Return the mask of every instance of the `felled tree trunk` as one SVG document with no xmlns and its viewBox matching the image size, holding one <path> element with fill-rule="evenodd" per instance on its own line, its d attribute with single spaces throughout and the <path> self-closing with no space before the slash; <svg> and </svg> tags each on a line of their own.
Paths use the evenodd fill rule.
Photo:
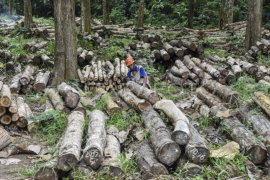
<svg viewBox="0 0 270 180">
<path fill-rule="evenodd" d="M 4 129 L 0 127 L 0 150 L 1 150 L 7 146 L 11 143 L 11 139 L 7 131 Z"/>
<path fill-rule="evenodd" d="M 112 173 L 114 176 L 118 176 L 125 173 L 123 171 L 121 168 L 119 158 L 121 152 L 120 145 L 120 144 L 117 138 L 113 135 L 107 135 L 106 138 L 106 145 L 104 153 L 105 159 L 102 163 L 102 165 L 99 170 L 103 172 L 103 171 Z"/>
<path fill-rule="evenodd" d="M 83 158 L 84 160 L 90 167 L 94 169 L 98 169 L 102 162 L 104 158 L 104 150 L 106 143 L 106 138 L 105 119 L 105 115 L 102 111 L 98 110 L 93 110 L 95 111 L 92 111 L 90 115 L 89 114 L 90 119 L 88 127 L 88 132 L 87 137 L 86 146 L 83 152 Z"/>
<path fill-rule="evenodd" d="M 185 67 L 181 66 L 182 68 L 180 69 L 175 66 L 173 66 L 170 70 L 172 74 L 178 77 L 180 77 L 184 79 L 187 79 L 189 75 L 189 71 L 187 68 L 183 68 L 186 67 L 184 66 Z"/>
<path fill-rule="evenodd" d="M 181 154 L 181 151 L 178 145 L 173 141 L 172 141 L 170 133 L 163 121 L 160 117 L 158 113 L 151 107 L 146 108 L 142 113 L 142 117 L 145 127 L 150 131 L 151 135 L 151 141 L 154 146 L 154 150 L 155 154 L 159 160 L 161 162 L 169 166 L 173 164 Z"/>
<path fill-rule="evenodd" d="M 156 93 L 156 92 L 149 89 L 145 87 L 141 86 L 138 84 L 132 81 L 127 82 L 127 86 L 135 95 L 148 101 L 152 104 L 155 104 L 159 99 L 158 93 Z"/>
<path fill-rule="evenodd" d="M 187 83 L 187 79 L 183 79 L 175 76 L 170 72 L 167 72 L 166 75 L 167 78 L 172 82 L 177 85 L 181 87 L 185 87 Z"/>
<path fill-rule="evenodd" d="M 48 71 L 44 72 L 46 73 L 40 72 L 39 72 L 36 78 L 35 83 L 33 88 L 35 92 L 42 92 L 46 87 L 50 77 L 50 72 Z"/>
<path fill-rule="evenodd" d="M 59 93 L 63 98 L 65 102 L 66 105 L 71 108 L 75 108 L 79 102 L 80 98 L 80 96 L 77 90 L 76 90 L 70 86 L 68 85 L 64 82 L 62 84 L 58 86 Z"/>
<path fill-rule="evenodd" d="M 66 106 L 63 100 L 59 94 L 59 92 L 51 88 L 52 89 L 47 89 L 46 92 L 48 95 L 48 96 L 52 103 L 56 111 L 57 110 L 58 110 L 64 113 L 69 114 L 70 112 L 69 108 L 67 107 Z"/>
<path fill-rule="evenodd" d="M 9 112 L 13 113 L 13 114 L 17 113 L 18 109 L 17 102 L 14 96 L 11 96 L 11 104 L 9 108 Z"/>
<path fill-rule="evenodd" d="M 245 41 L 246 51 L 248 51 L 249 50 L 251 46 L 255 46 L 257 41 L 261 41 L 261 34 L 262 18 L 263 0 L 256 0 L 258 1 L 249 0 L 248 13 L 246 31 Z"/>
<path fill-rule="evenodd" d="M 198 98 L 199 98 L 209 106 L 211 107 L 218 104 L 222 102 L 220 98 L 207 91 L 205 88 L 201 87 L 200 87 L 196 89 L 196 91 Z"/>
<path fill-rule="evenodd" d="M 252 97 L 253 101 L 257 104 L 270 116 L 270 101 L 269 97 L 265 95 L 261 92 L 255 92 Z"/>
<path fill-rule="evenodd" d="M 73 111 L 68 117 L 68 125 L 65 131 L 62 143 L 63 143 L 59 148 L 59 157 L 57 165 L 57 168 L 62 170 L 64 171 L 68 171 L 70 170 L 78 164 L 80 157 L 81 146 L 85 121 L 83 113 L 77 111 Z"/>
<path fill-rule="evenodd" d="M 4 107 L 10 107 L 11 103 L 11 96 L 10 87 L 9 89 L 8 85 L 3 85 L 2 89 L 1 90 L 1 94 L 0 105 Z"/>
<path fill-rule="evenodd" d="M 31 0 L 24 0 L 24 16 L 25 18 L 24 23 L 24 27 L 28 28 L 32 28 L 33 24 L 32 11 L 32 9 Z"/>
<path fill-rule="evenodd" d="M 231 103 L 232 104 L 238 104 L 238 100 L 240 99 L 240 94 L 231 90 L 230 88 L 219 83 L 215 81 L 211 80 L 207 81 L 206 81 L 203 86 L 204 87 L 209 90 L 215 94 L 219 96 L 227 102 Z"/>
<path fill-rule="evenodd" d="M 81 31 L 82 33 L 87 32 L 89 33 L 91 30 L 91 4 L 90 6 L 91 0 L 82 0 L 81 3 Z"/>
<path fill-rule="evenodd" d="M 27 116 L 26 106 L 25 105 L 24 101 L 22 97 L 18 97 L 17 100 L 18 111 L 19 119 L 16 123 L 18 127 L 23 128 L 24 128 L 28 125 L 28 121 L 26 120 Z"/>
<path fill-rule="evenodd" d="M 172 122 L 175 127 L 173 132 L 172 135 L 172 140 L 173 140 L 180 145 L 187 145 L 190 137 L 189 125 L 189 121 L 188 119 L 173 102 L 174 101 L 168 100 L 159 100 L 153 107 L 156 109 L 161 110 L 170 118 Z"/>
<path fill-rule="evenodd" d="M 118 93 L 121 98 L 131 107 L 139 109 L 141 111 L 142 111 L 147 108 L 147 107 L 151 105 L 149 102 L 144 99 L 140 99 L 132 93 L 130 89 L 126 88 L 119 90 Z"/>
<path fill-rule="evenodd" d="M 20 84 L 23 86 L 27 85 L 33 77 L 34 72 L 34 68 L 29 65 L 25 68 L 25 69 L 20 79 Z"/>
<path fill-rule="evenodd" d="M 184 46 L 189 49 L 193 51 L 196 51 L 196 45 L 194 43 L 187 41 L 181 41 L 183 42 L 183 46 Z"/>
<path fill-rule="evenodd" d="M 241 65 L 242 63 L 243 69 L 244 71 L 251 75 L 255 75 L 258 71 L 258 67 L 250 63 L 244 61 L 240 61 Z"/>
<path fill-rule="evenodd" d="M 12 121 L 12 119 L 10 115 L 8 114 L 6 114 L 0 118 L 0 122 L 5 125 L 9 125 Z"/>
<path fill-rule="evenodd" d="M 172 40 L 168 43 L 172 46 L 177 46 L 175 47 L 181 48 L 183 44 L 181 40 Z"/>
<path fill-rule="evenodd" d="M 192 162 L 196 164 L 201 164 L 205 162 L 209 156 L 210 155 L 210 151 L 208 147 L 207 146 L 206 141 L 198 132 L 193 126 L 191 123 L 190 126 L 189 126 L 191 134 L 189 142 L 186 146 L 185 148 L 185 152 L 187 155 L 188 159 Z"/>
<path fill-rule="evenodd" d="M 164 58 L 162 59 L 166 61 L 170 59 L 170 55 L 167 53 L 168 52 L 163 49 L 161 49 L 160 52 L 162 58 Z"/>
<path fill-rule="evenodd" d="M 167 175 L 169 174 L 165 166 L 158 161 L 151 147 L 147 142 L 143 142 L 143 143 L 138 150 L 136 154 L 136 160 L 141 172 L 141 178 L 145 180 L 145 179 L 149 179 L 152 178 L 157 175 Z"/>
<path fill-rule="evenodd" d="M 113 113 L 121 111 L 121 109 L 113 100 L 105 90 L 101 88 L 99 88 L 96 90 L 98 94 L 102 94 L 101 99 L 102 97 L 105 101 L 106 100 L 107 103 L 106 108 L 109 114 L 113 114 Z"/>
<path fill-rule="evenodd" d="M 252 132 L 247 129 L 237 118 L 233 116 L 233 117 L 224 118 L 222 125 L 229 133 L 233 140 L 237 142 L 244 151 L 246 156 L 247 155 L 251 155 L 251 159 L 254 164 L 258 164 L 262 163 L 266 160 L 267 156 L 267 152 L 265 147 L 263 143 L 258 141 L 257 139 Z M 221 105 L 217 105 L 219 106 L 213 106 L 210 111 L 210 116 L 214 117 L 218 119 L 224 117 L 220 114 L 226 111 L 228 109 Z"/>
</svg>

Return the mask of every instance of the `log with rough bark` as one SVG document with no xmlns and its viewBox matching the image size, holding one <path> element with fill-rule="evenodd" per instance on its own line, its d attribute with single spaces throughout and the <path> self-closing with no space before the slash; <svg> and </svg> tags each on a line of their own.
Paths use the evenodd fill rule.
<svg viewBox="0 0 270 180">
<path fill-rule="evenodd" d="M 183 46 L 193 51 L 196 51 L 196 45 L 194 43 L 187 41 L 181 41 L 183 42 Z"/>
<path fill-rule="evenodd" d="M 210 112 L 210 116 L 215 118 L 218 119 L 223 119 L 222 126 L 222 127 L 226 129 L 231 137 L 235 142 L 239 143 L 240 147 L 244 150 L 245 154 L 246 155 L 250 155 L 251 159 L 254 164 L 260 164 L 264 162 L 266 160 L 267 156 L 267 152 L 265 147 L 263 143 L 257 140 L 257 139 L 252 132 L 247 129 L 235 116 L 224 118 L 222 114 L 226 111 L 228 110 L 228 109 L 221 105 L 216 105 L 211 108 Z"/>
<path fill-rule="evenodd" d="M 72 87 L 68 85 L 64 82 L 58 86 L 58 89 L 59 93 L 63 98 L 65 102 L 66 106 L 70 107 L 71 108 L 75 108 L 80 100 L 80 96 L 78 91 Z"/>
<path fill-rule="evenodd" d="M 174 53 L 174 48 L 170 45 L 166 43 L 163 43 L 163 49 L 171 56 L 172 56 L 176 53 Z"/>
<path fill-rule="evenodd" d="M 11 92 L 9 87 L 7 86 L 9 85 L 4 84 L 2 87 L 0 97 L 1 97 L 0 101 L 0 105 L 4 107 L 10 107 L 11 103 Z"/>
<path fill-rule="evenodd" d="M 98 94 L 101 94 L 101 98 L 106 101 L 107 104 L 106 107 L 108 113 L 111 114 L 121 111 L 121 108 L 117 105 L 106 91 L 102 88 L 99 88 L 96 90 Z"/>
<path fill-rule="evenodd" d="M 228 87 L 221 84 L 213 80 L 208 80 L 210 81 L 206 81 L 203 86 L 204 87 L 212 92 L 213 92 L 213 94 L 217 95 L 223 99 L 227 102 L 231 103 L 232 104 L 239 104 L 238 102 L 240 98 L 240 94 L 232 90 Z"/>
<path fill-rule="evenodd" d="M 170 59 L 170 55 L 163 49 L 161 49 L 160 52 L 162 59 L 166 61 Z"/>
<path fill-rule="evenodd" d="M 23 128 L 27 127 L 28 123 L 27 119 L 25 118 L 27 118 L 27 114 L 26 107 L 24 101 L 22 97 L 18 97 L 17 100 L 18 111 L 19 119 L 16 123 L 17 126 L 21 128 Z"/>
<path fill-rule="evenodd" d="M 147 108 L 147 107 L 151 105 L 149 102 L 144 99 L 140 99 L 132 93 L 130 89 L 126 88 L 119 90 L 118 93 L 121 98 L 131 107 L 136 108 L 141 111 L 142 111 Z"/>
<path fill-rule="evenodd" d="M 158 93 L 156 93 L 156 92 L 149 89 L 145 87 L 141 86 L 138 84 L 132 81 L 128 81 L 126 85 L 135 95 L 148 101 L 152 104 L 155 104 L 159 99 Z"/>
<path fill-rule="evenodd" d="M 83 85 L 85 82 L 83 79 L 84 76 L 83 75 L 81 70 L 79 69 L 77 69 L 77 72 L 80 80 Z"/>
<path fill-rule="evenodd" d="M 14 96 L 11 96 L 11 104 L 9 108 L 9 112 L 14 114 L 17 113 L 18 109 L 17 102 Z"/>
<path fill-rule="evenodd" d="M 33 76 L 35 70 L 34 69 L 32 66 L 28 65 L 25 69 L 19 81 L 21 82 L 19 83 L 23 86 L 27 85 L 30 81 Z"/>
<path fill-rule="evenodd" d="M 6 115 L 6 108 L 1 106 L 0 107 L 0 117 L 4 115 L 5 113 Z"/>
<path fill-rule="evenodd" d="M 196 74 L 199 78 L 203 78 L 204 76 L 204 71 L 195 65 L 195 67 L 194 65 L 191 71 Z"/>
<path fill-rule="evenodd" d="M 243 74 L 243 72 L 240 66 L 238 65 L 234 65 L 232 66 L 231 67 L 232 71 L 234 74 L 236 78 L 238 78 L 242 76 Z"/>
<path fill-rule="evenodd" d="M 180 69 L 175 66 L 172 66 L 172 68 L 170 70 L 172 74 L 178 77 L 180 77 L 184 79 L 187 79 L 189 75 L 190 71 L 184 66 L 178 66 L 181 67 Z M 181 60 L 180 62 L 182 63 Z"/>
<path fill-rule="evenodd" d="M 252 97 L 253 101 L 258 105 L 270 116 L 270 98 L 261 92 L 255 92 Z"/>
<path fill-rule="evenodd" d="M 199 84 L 200 80 L 198 76 L 194 73 L 189 73 L 188 78 L 194 82 L 195 84 Z"/>
<path fill-rule="evenodd" d="M 36 77 L 35 83 L 33 87 L 33 88 L 35 92 L 42 92 L 46 87 L 50 77 L 50 72 L 48 71 L 44 72 L 46 73 L 41 72 L 40 71 Z"/>
<path fill-rule="evenodd" d="M 122 60 L 121 63 L 121 76 L 127 76 L 126 71 L 126 65 L 124 60 Z"/>
<path fill-rule="evenodd" d="M 88 65 L 84 67 L 85 71 L 84 75 L 83 76 L 83 80 L 85 83 L 88 79 L 91 71 L 91 66 Z M 91 79 L 91 81 L 92 81 L 92 80 Z"/>
<path fill-rule="evenodd" d="M 32 46 L 31 51 L 34 52 L 35 52 L 47 46 L 48 44 L 48 42 L 44 41 L 39 43 L 38 43 Z"/>
<path fill-rule="evenodd" d="M 137 44 L 133 42 L 132 41 L 129 45 L 132 50 L 136 50 L 137 48 Z"/>
<path fill-rule="evenodd" d="M 184 43 L 180 40 L 172 40 L 168 43 L 172 46 L 177 46 L 175 47 L 181 48 L 183 44 Z"/>
<path fill-rule="evenodd" d="M 88 51 L 88 52 L 85 57 L 85 60 L 89 61 L 93 59 L 94 55 L 95 54 L 91 51 Z"/>
<path fill-rule="evenodd" d="M 11 143 L 11 139 L 7 131 L 4 129 L 0 127 L 0 150 L 1 150 L 7 146 Z"/>
<path fill-rule="evenodd" d="M 54 109 L 60 111 L 64 113 L 69 114 L 70 112 L 69 108 L 67 107 L 66 106 L 62 98 L 59 94 L 59 92 L 54 89 L 50 88 L 51 89 L 46 89 L 45 92 L 48 96 L 54 107 Z"/>
<path fill-rule="evenodd" d="M 87 50 L 83 50 L 83 51 L 78 58 L 78 63 L 80 66 L 84 66 L 85 65 L 84 60 L 85 62 L 85 58 L 88 52 Z"/>
<path fill-rule="evenodd" d="M 270 48 L 270 41 L 265 39 L 262 39 L 261 41 L 269 50 Z"/>
<path fill-rule="evenodd" d="M 258 67 L 255 65 L 248 62 L 242 61 L 239 62 L 242 64 L 243 68 L 244 71 L 251 75 L 255 75 L 258 71 Z"/>
<path fill-rule="evenodd" d="M 185 148 L 185 152 L 187 155 L 188 159 L 192 162 L 196 164 L 201 164 L 205 162 L 208 158 L 210 154 L 210 151 L 208 147 L 207 146 L 206 140 L 202 137 L 194 127 L 191 123 L 189 127 L 190 131 L 190 138 L 189 142 L 186 146 Z"/>
<path fill-rule="evenodd" d="M 137 163 L 140 169 L 141 173 L 141 178 L 144 180 L 146 180 L 154 177 L 157 175 L 168 175 L 169 173 L 165 166 L 158 161 L 151 147 L 147 142 L 143 142 L 142 144 L 136 153 L 136 157 Z"/>
<path fill-rule="evenodd" d="M 188 119 L 176 105 L 170 100 L 159 100 L 153 107 L 156 109 L 161 110 L 170 118 L 172 122 L 175 127 L 173 132 L 172 135 L 172 140 L 173 140 L 180 145 L 185 145 L 188 143 L 190 136 L 189 125 L 189 121 Z"/>
<path fill-rule="evenodd" d="M 44 64 L 49 65 L 51 64 L 50 61 L 51 60 L 46 54 L 42 54 L 41 57 L 42 60 Z"/>
<path fill-rule="evenodd" d="M 120 144 L 117 138 L 113 135 L 107 135 L 106 138 L 106 145 L 104 153 L 105 159 L 102 163 L 101 167 L 100 167 L 99 171 L 103 171 L 112 173 L 114 176 L 118 176 L 124 173 L 121 167 L 119 159 L 118 159 L 120 155 L 121 151 Z"/>
<path fill-rule="evenodd" d="M 73 111 L 68 117 L 68 124 L 66 129 L 63 135 L 63 140 L 61 145 L 59 148 L 59 158 L 57 164 L 57 168 L 64 171 L 68 171 L 70 170 L 78 164 L 80 158 L 81 146 L 83 136 L 83 132 L 85 123 L 84 114 L 78 111 Z"/>
<path fill-rule="evenodd" d="M 229 69 L 228 74 L 226 77 L 226 82 L 229 84 L 235 80 L 235 77 L 232 71 L 230 70 Z"/>
<path fill-rule="evenodd" d="M 160 60 L 162 58 L 161 54 L 159 50 L 155 50 L 151 52 L 153 53 L 156 60 Z"/>
<path fill-rule="evenodd" d="M 32 39 L 34 40 L 23 45 L 23 50 L 25 50 L 29 49 L 34 45 L 37 43 L 39 43 L 39 39 Z"/>
<path fill-rule="evenodd" d="M 90 121 L 89 121 L 86 145 L 85 149 L 83 150 L 83 154 L 82 156 L 84 160 L 90 167 L 94 169 L 98 169 L 102 162 L 104 158 L 104 151 L 106 143 L 106 138 L 105 119 L 105 115 L 102 111 L 98 110 L 93 110 L 89 115 Z"/>
<path fill-rule="evenodd" d="M 184 55 L 183 64 L 190 70 L 194 69 L 192 68 L 196 66 L 192 60 L 190 59 L 188 55 L 186 55 L 185 57 Z"/>
<path fill-rule="evenodd" d="M 184 79 L 174 76 L 169 70 L 166 74 L 166 78 L 176 85 L 180 86 L 181 87 L 186 87 L 187 83 L 187 79 Z"/>
<path fill-rule="evenodd" d="M 109 68 L 109 72 L 107 73 L 107 77 L 110 79 L 114 74 L 114 68 L 113 64 L 109 61 L 105 61 L 107 62 L 105 63 L 108 68 Z"/>
<path fill-rule="evenodd" d="M 226 77 L 229 73 L 229 72 L 226 68 L 218 66 L 212 66 L 219 71 L 221 75 L 225 76 Z"/>
<path fill-rule="evenodd" d="M 169 166 L 173 164 L 181 154 L 181 149 L 180 151 L 179 145 L 172 141 L 170 133 L 163 121 L 160 117 L 158 113 L 151 107 L 146 108 L 142 113 L 142 117 L 145 127 L 150 131 L 151 135 L 151 141 L 154 146 L 154 150 L 155 154 L 159 160 L 161 162 Z"/>
<path fill-rule="evenodd" d="M 114 75 L 114 79 L 115 79 L 121 76 L 120 67 L 121 63 L 120 65 L 120 59 L 119 58 L 115 58 L 115 67 L 114 71 L 115 69 Z"/>
<path fill-rule="evenodd" d="M 184 52 L 183 49 L 175 47 L 173 47 L 175 55 L 178 57 L 180 57 L 184 56 Z"/>
<path fill-rule="evenodd" d="M 211 75 L 214 79 L 218 79 L 220 76 L 220 72 L 214 68 L 214 67 L 207 63 L 203 62 L 204 63 L 196 64 L 196 65 L 200 67 L 205 71 Z M 193 57 L 192 59 L 194 59 Z"/>
<path fill-rule="evenodd" d="M 220 98 L 207 91 L 205 88 L 201 87 L 200 87 L 196 89 L 197 96 L 210 107 L 211 107 L 218 104 L 222 102 Z"/>
</svg>

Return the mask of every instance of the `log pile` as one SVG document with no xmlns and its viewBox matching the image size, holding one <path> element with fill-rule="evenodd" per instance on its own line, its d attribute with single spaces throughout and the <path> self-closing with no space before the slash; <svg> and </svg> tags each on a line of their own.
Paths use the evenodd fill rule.
<svg viewBox="0 0 270 180">
<path fill-rule="evenodd" d="M 107 46 L 107 45 L 106 41 L 101 37 L 103 36 L 100 36 L 97 32 L 93 35 L 92 35 L 87 32 L 83 33 L 85 34 L 78 34 L 77 36 L 79 39 L 83 39 L 89 42 L 94 46 L 99 46 L 104 47 L 102 46 Z"/>
<path fill-rule="evenodd" d="M 124 87 L 124 83 L 123 78 L 126 77 L 129 70 L 126 66 L 125 62 L 123 59 L 120 63 L 120 58 L 116 58 L 114 64 L 113 64 L 109 61 L 103 62 L 99 61 L 95 61 L 95 59 L 90 60 L 90 65 L 86 65 L 83 69 L 82 71 L 78 68 L 78 73 L 81 83 L 85 85 L 84 88 L 85 91 L 91 90 L 95 90 L 100 87 L 106 90 L 106 91 L 113 90 L 119 90 L 123 88 Z M 85 53 L 83 54 L 86 54 L 86 50 Z M 89 51 L 88 54 L 90 54 Z"/>
</svg>

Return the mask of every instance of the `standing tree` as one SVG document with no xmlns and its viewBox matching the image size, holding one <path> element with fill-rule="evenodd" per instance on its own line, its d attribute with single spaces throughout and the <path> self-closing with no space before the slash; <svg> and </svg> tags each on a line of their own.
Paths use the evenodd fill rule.
<svg viewBox="0 0 270 180">
<path fill-rule="evenodd" d="M 189 0 L 189 9 L 188 24 L 188 28 L 194 29 L 193 28 L 193 24 L 194 10 L 194 4 L 195 4 L 194 0 Z"/>
<path fill-rule="evenodd" d="M 55 33 L 55 53 L 54 57 L 55 61 L 53 72 L 53 77 L 52 86 L 57 85 L 61 83 L 65 80 L 69 80 L 69 79 L 78 77 L 77 72 L 77 60 L 76 41 L 75 18 L 75 0 L 54 0 L 54 11 Z"/>
<path fill-rule="evenodd" d="M 103 0 L 103 25 L 109 25 L 109 0 Z"/>
<path fill-rule="evenodd" d="M 138 27 L 143 28 L 144 16 L 144 0 L 140 0 L 139 7 L 138 23 Z"/>
<path fill-rule="evenodd" d="M 91 30 L 91 5 L 90 7 L 91 0 L 82 0 L 81 3 L 81 31 L 82 33 L 86 32 L 90 32 Z"/>
<path fill-rule="evenodd" d="M 246 49 L 247 51 L 251 48 L 249 47 L 256 45 L 256 42 L 261 40 L 261 34 L 262 18 L 263 0 L 249 0 L 248 14 L 247 21 L 246 33 L 245 40 Z"/>
<path fill-rule="evenodd" d="M 220 13 L 219 26 L 221 30 L 222 28 L 225 24 L 229 24 L 233 23 L 233 14 L 234 4 L 234 0 L 222 0 L 222 4 Z"/>
<path fill-rule="evenodd" d="M 25 20 L 24 25 L 26 28 L 32 28 L 33 22 L 32 13 L 32 9 L 31 0 L 24 0 L 24 14 L 25 18 L 24 16 Z"/>
<path fill-rule="evenodd" d="M 14 13 L 14 0 L 9 0 L 10 10 L 10 15 L 11 17 Z"/>
</svg>

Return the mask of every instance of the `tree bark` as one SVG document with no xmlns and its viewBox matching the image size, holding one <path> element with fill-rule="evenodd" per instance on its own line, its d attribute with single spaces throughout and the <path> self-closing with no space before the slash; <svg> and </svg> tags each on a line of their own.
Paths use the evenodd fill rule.
<svg viewBox="0 0 270 180">
<path fill-rule="evenodd" d="M 46 73 L 40 72 L 39 72 L 36 78 L 35 83 L 33 88 L 35 92 L 42 92 L 46 87 L 50 77 L 50 72 L 48 71 L 44 72 Z"/>
<path fill-rule="evenodd" d="M 189 75 L 190 71 L 184 66 L 180 66 L 181 67 L 183 67 L 180 69 L 179 69 L 175 66 L 174 65 L 171 69 L 171 73 L 176 76 L 179 77 L 184 78 L 182 79 L 187 79 Z M 182 68 L 184 67 L 186 68 Z"/>
<path fill-rule="evenodd" d="M 68 85 L 64 82 L 62 83 L 60 83 L 62 84 L 58 86 L 59 93 L 63 98 L 65 102 L 66 106 L 70 107 L 71 108 L 75 108 L 79 102 L 80 100 L 80 96 L 77 90 L 76 90 L 72 87 Z"/>
<path fill-rule="evenodd" d="M 143 143 L 138 150 L 136 154 L 136 160 L 141 172 L 141 178 L 144 180 L 146 180 L 154 177 L 157 175 L 168 175 L 169 173 L 164 165 L 162 164 L 157 160 L 155 155 L 151 147 L 147 142 L 143 142 Z"/>
<path fill-rule="evenodd" d="M 48 88 L 45 92 L 47 95 L 48 93 L 48 96 L 52 103 L 55 109 L 56 110 L 60 111 L 64 113 L 69 114 L 70 112 L 69 108 L 67 107 L 66 106 L 63 100 L 59 94 L 58 91 L 55 90 L 51 88 L 49 90 Z"/>
<path fill-rule="evenodd" d="M 220 98 L 207 91 L 205 88 L 201 87 L 200 87 L 196 89 L 197 96 L 210 107 L 214 106 L 222 102 Z"/>
<path fill-rule="evenodd" d="M 233 23 L 233 14 L 234 4 L 234 0 L 222 0 L 222 4 L 220 13 L 219 26 L 221 30 L 225 25 Z"/>
<path fill-rule="evenodd" d="M 75 61 L 77 53 L 76 44 L 75 16 L 75 0 L 60 1 L 62 0 L 54 0 L 54 10 L 55 32 L 55 53 L 54 57 L 55 61 L 53 72 L 53 77 L 52 86 L 57 85 L 61 83 L 65 80 L 74 79 L 78 78 L 77 69 L 77 62 Z"/>
<path fill-rule="evenodd" d="M 11 139 L 7 131 L 4 129 L 0 127 L 0 150 L 1 150 L 7 146 L 11 143 Z"/>
<path fill-rule="evenodd" d="M 176 85 L 180 86 L 181 87 L 185 87 L 187 84 L 187 79 L 177 78 L 179 77 L 174 76 L 171 72 L 167 72 L 166 75 L 167 79 L 174 83 Z"/>
<path fill-rule="evenodd" d="M 3 85 L 2 89 L 1 90 L 1 94 L 0 105 L 4 107 L 10 107 L 11 103 L 11 96 L 10 87 L 9 89 L 8 85 Z"/>
<path fill-rule="evenodd" d="M 32 9 L 31 0 L 24 0 L 24 14 L 25 18 L 24 27 L 28 28 L 32 28 L 33 24 L 32 11 Z"/>
<path fill-rule="evenodd" d="M 19 117 L 20 117 L 19 119 L 16 123 L 18 127 L 23 128 L 24 128 L 28 125 L 28 121 L 26 120 L 27 116 L 26 106 L 25 105 L 24 101 L 22 97 L 18 97 L 17 99 L 18 113 Z"/>
<path fill-rule="evenodd" d="M 193 29 L 193 23 L 194 9 L 195 4 L 194 0 L 189 0 L 189 8 L 188 23 L 188 28 Z"/>
<path fill-rule="evenodd" d="M 163 49 L 161 49 L 160 52 L 162 58 L 164 58 L 162 59 L 166 61 L 170 59 L 170 55 L 167 53 L 168 52 Z"/>
<path fill-rule="evenodd" d="M 98 169 L 102 162 L 104 158 L 104 151 L 106 143 L 106 138 L 105 119 L 105 115 L 102 111 L 98 110 L 93 110 L 95 111 L 92 111 L 90 115 L 89 114 L 90 119 L 88 127 L 88 131 L 86 145 L 85 149 L 83 151 L 83 158 L 84 160 L 90 167 L 94 169 Z"/>
<path fill-rule="evenodd" d="M 183 64 L 190 70 L 194 69 L 192 68 L 196 66 L 193 62 L 193 60 L 192 62 L 188 55 L 185 55 L 184 57 Z"/>
<path fill-rule="evenodd" d="M 34 71 L 34 68 L 32 66 L 28 65 L 25 69 L 20 79 L 20 84 L 23 86 L 27 85 L 33 77 L 35 69 Z"/>
<path fill-rule="evenodd" d="M 151 141 L 154 146 L 154 150 L 155 154 L 159 160 L 161 162 L 169 166 L 171 165 L 177 160 L 181 153 L 181 151 L 178 145 L 171 138 L 170 132 L 169 131 L 157 112 L 151 107 L 146 108 L 142 113 L 142 117 L 145 127 L 150 131 L 151 135 Z"/>
<path fill-rule="evenodd" d="M 83 132 L 85 123 L 85 121 L 83 113 L 77 111 L 73 111 L 68 117 L 68 125 L 65 131 L 62 144 L 59 149 L 59 158 L 57 164 L 57 168 L 62 170 L 64 171 L 68 171 L 70 170 L 78 164 L 80 157 L 81 145 L 83 136 Z"/>
<path fill-rule="evenodd" d="M 248 51 L 249 50 L 251 46 L 255 46 L 257 41 L 261 41 L 261 34 L 262 18 L 263 0 L 259 0 L 255 1 L 253 0 L 249 0 L 248 12 L 247 23 L 246 31 L 245 42 L 246 51 Z"/>
<path fill-rule="evenodd" d="M 143 28 L 144 20 L 144 0 L 140 0 L 139 3 L 139 9 L 138 22 L 138 26 L 139 28 Z"/>
<path fill-rule="evenodd" d="M 11 17 L 14 13 L 14 0 L 9 0 L 10 11 L 9 14 Z"/>
<path fill-rule="evenodd" d="M 261 92 L 255 92 L 252 97 L 253 101 L 258 105 L 270 116 L 270 101 L 269 97 L 265 95 Z"/>
<path fill-rule="evenodd" d="M 83 33 L 88 32 L 88 34 L 91 30 L 91 4 L 90 6 L 91 0 L 82 0 L 81 3 L 81 32 Z"/>
<path fill-rule="evenodd" d="M 17 102 L 14 96 L 11 96 L 11 104 L 9 108 L 9 112 L 13 113 L 14 114 L 18 112 L 18 109 Z"/>
<path fill-rule="evenodd" d="M 213 106 L 210 111 L 210 116 L 214 117 L 218 119 L 220 118 L 224 119 L 222 125 L 228 132 L 232 139 L 237 142 L 244 151 L 246 156 L 247 155 L 251 155 L 251 159 L 254 164 L 258 164 L 262 163 L 266 160 L 267 156 L 267 152 L 265 147 L 263 143 L 258 141 L 257 139 L 252 132 L 247 129 L 236 117 L 232 116 L 233 117 L 224 118 L 219 114 L 226 111 L 228 109 L 221 105 L 217 105 L 219 106 Z"/>
<path fill-rule="evenodd" d="M 162 110 L 171 120 L 175 128 L 172 134 L 172 140 L 174 140 L 177 144 L 182 145 L 187 145 L 190 137 L 189 122 L 189 120 L 188 119 L 173 102 L 174 101 L 168 100 L 162 100 L 160 101 L 159 101 L 153 106 L 155 109 Z"/>
<path fill-rule="evenodd" d="M 202 137 L 194 127 L 191 123 L 189 127 L 190 128 L 190 132 L 191 134 L 189 142 L 186 146 L 185 148 L 185 152 L 187 155 L 188 159 L 192 162 L 196 164 L 201 164 L 205 162 L 208 158 L 210 154 L 210 151 L 208 147 L 207 146 L 206 140 Z"/>
<path fill-rule="evenodd" d="M 158 93 L 156 93 L 156 92 L 149 89 L 145 87 L 141 86 L 138 84 L 132 81 L 128 81 L 126 85 L 135 95 L 148 101 L 152 104 L 155 104 L 159 99 Z"/>
<path fill-rule="evenodd" d="M 109 25 L 109 0 L 103 0 L 103 25 Z"/>
<path fill-rule="evenodd" d="M 141 111 L 142 111 L 151 105 L 149 102 L 144 99 L 140 99 L 132 93 L 130 89 L 126 88 L 119 90 L 118 93 L 121 98 L 131 107 L 136 108 Z"/>
<path fill-rule="evenodd" d="M 172 40 L 168 43 L 172 46 L 177 46 L 175 47 L 181 48 L 183 44 L 184 43 L 180 40 Z"/>
<path fill-rule="evenodd" d="M 196 51 L 196 45 L 194 43 L 187 41 L 181 41 L 183 42 L 183 46 L 184 46 L 189 49 L 193 51 Z"/>
</svg>

